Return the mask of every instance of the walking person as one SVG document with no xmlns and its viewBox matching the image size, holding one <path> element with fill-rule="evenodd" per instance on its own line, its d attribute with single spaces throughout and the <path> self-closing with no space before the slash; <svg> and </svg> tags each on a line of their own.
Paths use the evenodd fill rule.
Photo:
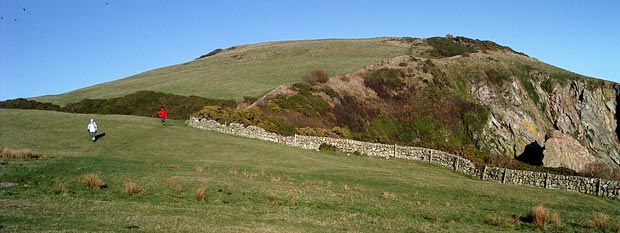
<svg viewBox="0 0 620 233">
<path fill-rule="evenodd" d="M 159 118 L 161 119 L 162 125 L 164 125 L 165 127 L 166 123 L 167 113 L 166 109 L 162 106 L 158 113 Z"/>
<path fill-rule="evenodd" d="M 89 132 L 90 136 L 91 137 L 93 142 L 95 142 L 96 138 L 97 126 L 96 121 L 95 123 L 94 119 L 90 119 L 90 121 L 88 125 L 87 126 L 87 131 Z"/>
</svg>

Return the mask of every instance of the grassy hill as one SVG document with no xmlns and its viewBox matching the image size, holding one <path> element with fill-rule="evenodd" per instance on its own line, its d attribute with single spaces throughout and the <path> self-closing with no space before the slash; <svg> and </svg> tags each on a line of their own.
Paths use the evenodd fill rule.
<svg viewBox="0 0 620 233">
<path fill-rule="evenodd" d="M 169 232 L 174 231 L 197 232 L 314 232 L 339 231 L 384 232 L 388 231 L 443 232 L 531 231 L 539 228 L 526 220 L 531 208 L 542 204 L 560 221 L 548 222 L 548 229 L 555 232 L 618 231 L 620 216 L 620 202 L 578 193 L 497 184 L 470 178 L 446 169 L 420 162 L 394 159 L 389 160 L 346 155 L 341 153 L 311 151 L 189 128 L 180 121 L 171 121 L 171 127 L 160 126 L 156 118 L 114 115 L 88 115 L 44 111 L 0 109 L 0 147 L 25 148 L 51 155 L 52 159 L 1 159 L 0 182 L 14 182 L 19 186 L 0 189 L 0 228 L 4 232 L 75 231 L 124 231 Z M 85 129 L 87 120 L 93 116 L 104 136 L 94 143 L 89 140 Z M 94 174 L 105 184 L 95 190 L 81 183 L 87 174 Z M 197 201 L 195 192 L 204 187 L 206 199 Z M 137 192 L 133 196 L 126 193 L 135 183 Z M 596 227 L 597 220 L 608 224 Z"/>
<path fill-rule="evenodd" d="M 340 75 L 352 72 L 361 68 L 366 65 L 376 63 L 382 60 L 411 52 L 408 46 L 400 45 L 388 38 L 374 38 L 376 39 L 294 41 L 265 43 L 232 47 L 210 56 L 185 63 L 152 70 L 119 80 L 88 87 L 59 95 L 38 97 L 33 99 L 42 102 L 50 102 L 61 106 L 79 101 L 86 98 L 111 98 L 124 96 L 140 90 L 148 90 L 186 96 L 192 95 L 216 99 L 233 99 L 239 101 L 245 96 L 252 97 L 258 97 L 284 83 L 296 82 L 301 81 L 306 73 L 318 69 L 323 70 L 330 75 Z"/>
</svg>

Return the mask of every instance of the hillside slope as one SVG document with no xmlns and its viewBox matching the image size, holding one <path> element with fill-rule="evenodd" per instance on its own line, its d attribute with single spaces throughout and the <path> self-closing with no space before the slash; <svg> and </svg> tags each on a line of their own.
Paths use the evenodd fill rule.
<svg viewBox="0 0 620 233">
<path fill-rule="evenodd" d="M 248 109 L 259 109 L 234 116 L 245 124 L 254 124 L 279 133 L 348 137 L 368 141 L 429 147 L 475 158 L 482 151 L 494 154 L 500 154 L 538 166 L 561 167 L 582 171 L 590 164 L 599 163 L 620 166 L 620 146 L 618 102 L 620 98 L 620 84 L 582 76 L 549 65 L 490 42 L 458 38 L 432 38 L 424 40 L 402 40 L 414 48 L 427 48 L 417 55 L 391 58 L 352 73 L 323 80 L 311 80 L 283 86 L 257 102 Z M 204 117 L 222 120 L 222 114 L 207 108 L 201 113 Z"/>
<path fill-rule="evenodd" d="M 266 119 L 251 114 L 223 121 L 237 120 L 286 134 L 314 134 L 318 132 L 337 131 L 333 135 L 371 141 L 428 147 L 476 157 L 482 153 L 500 154 L 536 165 L 567 168 L 580 171 L 590 164 L 599 162 L 620 167 L 619 84 L 586 77 L 546 64 L 493 42 L 476 40 L 462 37 L 435 37 L 426 39 L 402 38 L 383 38 L 352 40 L 324 40 L 275 42 L 234 47 L 215 51 L 188 63 L 157 69 L 123 79 L 82 89 L 56 96 L 39 97 L 35 100 L 65 105 L 87 98 L 109 98 L 129 95 L 139 90 L 153 90 L 180 95 L 191 95 L 239 101 L 247 97 L 260 97 L 269 92 L 264 99 L 252 105 L 264 113 Z M 305 86 L 302 81 L 310 71 L 323 70 L 331 79 Z"/>
<path fill-rule="evenodd" d="M 435 232 L 534 231 L 539 228 L 526 220 L 530 209 L 541 204 L 558 217 L 562 224 L 548 222 L 549 230 L 556 232 L 617 231 L 620 212 L 618 201 L 579 193 L 519 186 L 506 185 L 469 178 L 447 169 L 425 163 L 396 159 L 390 160 L 298 149 L 272 143 L 237 137 L 185 127 L 181 121 L 171 121 L 172 127 L 162 127 L 155 118 L 115 115 L 72 114 L 47 111 L 0 109 L 0 147 L 25 148 L 54 156 L 54 158 L 37 160 L 0 158 L 0 182 L 18 183 L 13 187 L 0 189 L 0 222 L 3 232 L 39 232 L 43 231 L 98 232 L 102 231 L 189 232 L 402 232 Z M 90 117 L 95 118 L 105 136 L 95 143 L 90 141 L 84 129 Z M 105 187 L 93 189 L 80 182 L 86 174 L 95 174 L 105 183 Z M 593 227 L 591 222 L 596 213 L 608 217 L 609 227 Z M 141 192 L 132 196 L 126 193 L 128 183 L 135 183 Z M 195 194 L 200 187 L 205 187 L 206 199 L 197 202 Z"/>
<path fill-rule="evenodd" d="M 237 46 L 223 50 L 211 56 L 201 58 L 185 63 L 157 69 L 138 74 L 130 77 L 80 89 L 56 96 L 44 96 L 32 99 L 42 102 L 49 102 L 63 106 L 70 103 L 78 102 L 83 99 L 111 98 L 124 96 L 142 90 L 148 90 L 186 96 L 192 95 L 215 99 L 232 99 L 240 102 L 245 96 L 258 97 L 284 83 L 295 82 L 302 80 L 304 75 L 312 70 L 319 69 L 326 71 L 329 75 L 340 75 L 355 71 L 366 65 L 375 63 L 388 58 L 410 53 L 409 47 L 396 43 L 392 43 L 390 38 L 376 38 L 375 39 L 341 40 L 286 41 Z"/>
</svg>

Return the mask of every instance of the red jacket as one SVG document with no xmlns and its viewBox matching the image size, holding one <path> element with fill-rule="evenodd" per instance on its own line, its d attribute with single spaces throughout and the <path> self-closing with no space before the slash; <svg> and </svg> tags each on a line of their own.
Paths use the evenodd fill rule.
<svg viewBox="0 0 620 233">
<path fill-rule="evenodd" d="M 158 116 L 161 118 L 167 118 L 167 111 L 165 109 L 161 109 L 158 113 Z"/>
</svg>

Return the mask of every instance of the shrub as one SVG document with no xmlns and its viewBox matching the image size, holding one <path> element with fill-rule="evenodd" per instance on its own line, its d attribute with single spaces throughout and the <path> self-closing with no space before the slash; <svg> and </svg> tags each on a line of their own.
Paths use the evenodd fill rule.
<svg viewBox="0 0 620 233">
<path fill-rule="evenodd" d="M 82 177 L 80 182 L 88 187 L 92 188 L 93 189 L 99 189 L 105 187 L 105 186 L 104 182 L 100 179 L 98 175 L 94 173 L 91 173 L 87 174 Z"/>
<path fill-rule="evenodd" d="M 592 162 L 594 163 L 587 164 L 583 170 L 581 172 L 584 176 L 599 178 L 615 180 L 620 180 L 620 168 L 614 168 L 604 163 L 600 162 Z"/>
<path fill-rule="evenodd" d="M 195 193 L 195 199 L 200 202 L 201 201 L 205 200 L 206 198 L 206 187 L 201 187 L 197 189 Z"/>
<path fill-rule="evenodd" d="M 196 60 L 208 57 L 215 55 L 224 51 L 223 49 L 219 48 L 217 49 L 216 49 L 208 53 L 209 54 L 201 55 L 200 57 L 196 58 Z"/>
<path fill-rule="evenodd" d="M 338 148 L 330 144 L 324 143 L 323 143 L 319 146 L 319 150 L 322 151 L 338 151 Z"/>
<path fill-rule="evenodd" d="M 42 103 L 37 101 L 24 99 L 22 98 L 18 98 L 20 99 L 15 99 L 3 101 L 0 101 L 0 108 L 19 109 L 33 109 L 42 110 L 61 111 L 62 109 L 60 106 L 49 103 Z"/>
<path fill-rule="evenodd" d="M 323 92 L 332 98 L 336 98 L 338 95 L 338 94 L 335 90 L 328 86 L 325 86 L 321 88 L 322 93 Z"/>
<path fill-rule="evenodd" d="M 328 75 L 323 71 L 321 70 L 314 70 L 305 75 L 304 80 L 310 84 L 312 85 L 316 85 L 318 83 L 326 83 L 329 79 Z"/>
<path fill-rule="evenodd" d="M 125 183 L 124 192 L 130 196 L 132 196 L 136 194 L 142 194 L 142 191 L 135 182 L 128 181 L 126 182 Z"/>
<path fill-rule="evenodd" d="M 433 48 L 430 52 L 431 56 L 440 57 L 438 58 L 446 57 L 450 57 L 462 54 L 466 52 L 472 53 L 477 51 L 475 49 L 464 44 L 457 42 L 453 38 L 436 37 L 428 38 L 427 41 Z"/>
<path fill-rule="evenodd" d="M 398 97 L 404 89 L 405 83 L 401 78 L 404 77 L 404 73 L 400 70 L 387 68 L 381 68 L 383 69 L 376 70 L 369 73 L 364 76 L 364 84 L 371 89 L 376 92 L 378 96 L 385 99 Z"/>
<path fill-rule="evenodd" d="M 254 97 L 244 96 L 243 99 L 243 103 L 251 104 L 257 101 L 258 99 Z"/>
</svg>

